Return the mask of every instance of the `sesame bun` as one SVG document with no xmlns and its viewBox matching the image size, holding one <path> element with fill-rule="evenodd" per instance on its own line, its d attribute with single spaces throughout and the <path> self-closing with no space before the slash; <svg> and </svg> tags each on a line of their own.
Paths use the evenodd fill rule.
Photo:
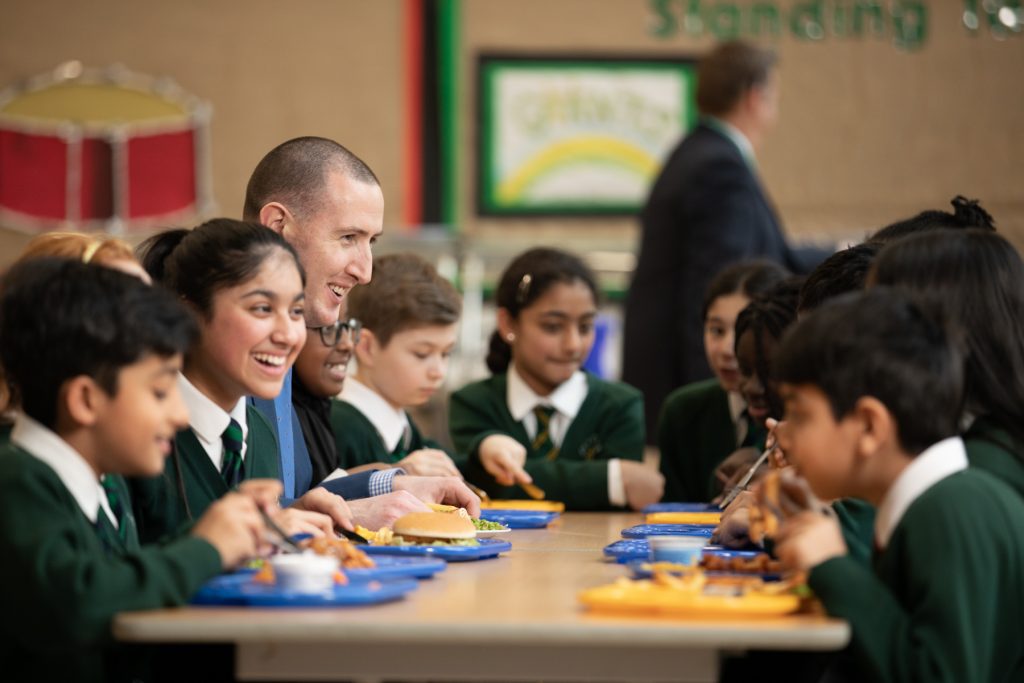
<svg viewBox="0 0 1024 683">
<path fill-rule="evenodd" d="M 408 514 L 395 521 L 393 527 L 394 534 L 404 537 L 415 538 L 419 539 L 424 538 L 444 540 L 457 540 L 472 539 L 476 537 L 476 529 L 473 523 L 468 519 L 455 514 L 435 512 L 418 512 Z"/>
</svg>

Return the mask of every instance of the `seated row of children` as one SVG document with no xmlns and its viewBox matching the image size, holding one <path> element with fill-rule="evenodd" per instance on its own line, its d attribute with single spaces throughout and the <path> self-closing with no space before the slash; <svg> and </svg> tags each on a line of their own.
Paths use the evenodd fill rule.
<svg viewBox="0 0 1024 683">
<path fill-rule="evenodd" d="M 798 300 L 792 296 L 793 283 L 784 281 L 759 293 L 735 318 L 733 354 L 722 353 L 714 338 L 730 334 L 728 290 L 745 295 L 748 278 L 781 278 L 771 265 L 749 263 L 723 273 L 712 287 L 707 318 L 708 353 L 718 379 L 682 388 L 664 405 L 659 436 L 667 491 L 707 501 L 724 487 L 713 471 L 733 459 L 741 476 L 755 460 L 749 452 L 730 455 L 749 433 L 735 426 L 749 416 L 761 430 L 753 454 L 778 441 L 771 468 L 783 468 L 781 500 L 766 500 L 763 487 L 739 496 L 724 512 L 717 540 L 740 548 L 760 539 L 748 536 L 750 506 L 760 504 L 783 513 L 784 522 L 768 546 L 789 569 L 808 572 L 808 582 L 829 613 L 846 619 L 853 629 L 850 649 L 825 663 L 827 680 L 1024 681 L 1024 649 L 1018 614 L 1024 605 L 1024 283 L 1024 263 L 1014 246 L 995 233 L 990 217 L 974 203 L 957 198 L 955 215 L 930 211 L 881 231 L 868 241 L 833 255 L 802 283 Z M 726 680 L 767 674 L 794 677 L 807 656 L 751 656 L 726 667 Z"/>
<path fill-rule="evenodd" d="M 170 231 L 142 245 L 142 272 L 129 251 L 104 259 L 95 245 L 67 260 L 25 259 L 5 277 L 0 304 L 0 357 L 19 417 L 0 460 L 0 487 L 23 492 L 7 502 L 0 539 L 20 607 L 35 613 L 5 640 L 29 670 L 59 676 L 78 668 L 97 681 L 118 668 L 143 666 L 109 647 L 109 619 L 116 611 L 181 603 L 204 579 L 260 550 L 262 508 L 292 532 L 330 533 L 333 527 L 387 519 L 379 501 L 345 500 L 318 486 L 281 511 L 278 506 L 281 473 L 273 431 L 246 397 L 274 397 L 293 362 L 296 378 L 293 399 L 319 481 L 337 480 L 360 468 L 399 468 L 444 482 L 457 473 L 494 496 L 521 497 L 518 484 L 533 482 L 572 509 L 640 508 L 661 498 L 662 475 L 642 465 L 642 398 L 635 390 L 579 370 L 593 340 L 599 289 L 582 261 L 559 250 L 532 249 L 510 263 L 497 287 L 498 322 L 487 361 L 493 376 L 453 393 L 450 406 L 452 454 L 423 438 L 405 412 L 437 391 L 452 351 L 459 312 L 458 293 L 417 257 L 380 257 L 372 283 L 354 289 L 338 323 L 307 332 L 302 315 L 303 268 L 287 243 L 263 227 L 220 218 L 191 231 Z M 982 493 L 989 502 L 968 514 L 937 512 L 936 473 L 921 477 L 911 463 L 941 461 L 942 476 L 960 470 L 957 456 L 911 457 L 962 431 L 971 468 L 988 469 L 1024 491 L 1021 460 L 1021 291 L 1024 275 L 1016 250 L 993 232 L 939 230 L 901 239 L 889 234 L 835 255 L 801 286 L 767 263 L 737 266 L 715 281 L 705 307 L 709 356 L 720 381 L 684 388 L 665 404 L 660 435 L 667 499 L 709 500 L 730 477 L 722 462 L 738 445 L 761 449 L 772 430 L 785 456 L 844 524 L 814 508 L 790 519 L 777 541 L 778 553 L 789 565 L 807 570 L 827 608 L 853 624 L 856 664 L 880 679 L 1016 680 L 1021 662 L 1006 609 L 1020 607 L 1020 542 L 977 527 L 984 516 L 1020 531 L 1020 500 L 983 475 L 943 492 L 968 507 Z M 916 519 L 941 515 L 954 562 L 943 553 L 941 568 L 957 577 L 939 587 L 936 554 L 920 550 Z M 797 320 L 830 296 L 859 287 L 870 264 L 872 284 L 889 287 Z M 722 530 L 746 542 L 742 512 L 752 496 L 741 496 Z M 928 302 L 920 304 L 903 291 L 935 297 L 960 333 L 949 333 Z M 58 619 L 76 636 L 47 641 L 47 625 Z M 844 587 L 847 581 L 874 596 L 869 610 Z M 887 549 L 874 557 L 882 579 L 873 578 L 865 561 L 875 547 Z M 48 521 L 26 531 L 21 510 Z M 749 452 L 730 459 L 738 475 L 752 459 Z M 413 495 L 386 507 L 423 506 Z M 126 586 L 134 599 L 108 599 Z M 450 490 L 456 501 L 475 508 L 476 502 Z M 957 334 L 969 351 L 964 362 L 958 354 Z M 994 604 L 992 581 L 1007 589 Z M 359 362 L 353 377 L 346 379 L 348 359 Z M 135 272 L 133 277 L 82 260 Z M 981 210 L 961 201 L 957 213 Z M 149 277 L 172 294 L 141 282 Z"/>
<path fill-rule="evenodd" d="M 148 660 L 135 660 L 110 644 L 109 620 L 118 611 L 181 604 L 208 578 L 260 552 L 264 511 L 290 532 L 322 533 L 399 514 L 395 503 L 358 510 L 361 500 L 346 500 L 318 486 L 281 510 L 281 472 L 274 432 L 249 399 L 274 397 L 300 352 L 310 358 L 297 364 L 299 416 L 324 481 L 377 461 L 422 474 L 478 473 L 480 485 L 497 494 L 517 482 L 535 481 L 575 508 L 641 505 L 659 498 L 661 476 L 640 464 L 643 435 L 638 392 L 582 373 L 579 368 L 593 339 L 598 287 L 581 260 L 554 250 L 531 250 L 509 267 L 498 296 L 509 301 L 495 343 L 506 355 L 494 378 L 465 388 L 464 407 L 451 410 L 458 458 L 421 439 L 403 409 L 427 400 L 443 378 L 453 343 L 460 302 L 453 288 L 417 257 L 400 256 L 380 258 L 375 284 L 353 292 L 350 307 L 367 321 L 345 319 L 307 335 L 303 315 L 303 269 L 294 251 L 279 235 L 258 225 L 218 218 L 194 229 L 163 232 L 140 246 L 142 268 L 124 243 L 75 235 L 47 235 L 5 276 L 0 297 L 0 364 L 16 419 L 0 457 L 0 488 L 20 493 L 5 497 L 0 544 L 12 607 L 31 616 L 4 632 L 4 661 L 17 653 L 16 677 L 105 679 L 136 676 Z M 345 364 L 354 350 L 361 363 L 337 402 L 330 399 L 345 383 Z M 453 502 L 479 512 L 478 501 L 450 490 Z M 526 430 L 512 416 L 512 409 L 535 418 Z M 445 499 L 410 496 L 413 507 Z M 406 475 L 402 481 L 455 479 Z M 54 622 L 67 631 L 48 639 Z"/>
<path fill-rule="evenodd" d="M 348 294 L 346 319 L 325 339 L 311 335 L 296 364 L 294 401 L 317 476 L 330 477 L 339 470 L 397 466 L 422 476 L 460 474 L 494 498 L 523 497 L 517 483 L 535 483 L 552 499 L 565 502 L 568 509 L 606 509 L 629 505 L 637 509 L 660 498 L 661 475 L 641 463 L 643 449 L 642 400 L 637 391 L 620 383 L 604 381 L 579 369 L 593 342 L 598 292 L 594 276 L 578 257 L 552 249 L 533 249 L 512 260 L 497 287 L 498 323 L 486 362 L 493 376 L 452 393 L 450 405 L 450 426 L 454 452 L 448 454 L 439 443 L 424 438 L 406 410 L 424 404 L 441 386 L 456 339 L 461 300 L 456 290 L 422 259 L 410 254 L 385 255 L 376 260 L 373 280 Z M 345 380 L 345 362 L 355 355 L 356 373 Z"/>
</svg>

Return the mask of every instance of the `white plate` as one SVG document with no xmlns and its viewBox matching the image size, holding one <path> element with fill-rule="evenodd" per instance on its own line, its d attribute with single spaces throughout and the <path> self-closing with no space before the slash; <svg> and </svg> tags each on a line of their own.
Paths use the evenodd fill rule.
<svg viewBox="0 0 1024 683">
<path fill-rule="evenodd" d="M 506 527 L 506 528 L 495 530 L 478 530 L 476 538 L 490 538 L 499 535 L 508 533 L 512 530 Z"/>
</svg>

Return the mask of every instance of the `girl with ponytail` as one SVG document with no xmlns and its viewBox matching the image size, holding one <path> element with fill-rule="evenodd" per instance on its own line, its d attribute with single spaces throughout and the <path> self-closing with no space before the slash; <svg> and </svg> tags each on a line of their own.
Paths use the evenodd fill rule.
<svg viewBox="0 0 1024 683">
<path fill-rule="evenodd" d="M 143 543 L 157 540 L 202 514 L 219 497 L 252 479 L 280 479 L 278 447 L 271 426 L 246 397 L 272 398 L 277 395 L 307 336 L 303 312 L 304 273 L 293 248 L 278 234 L 258 224 L 222 218 L 211 220 L 192 230 L 171 230 L 152 237 L 138 247 L 142 263 L 154 282 L 176 294 L 195 314 L 202 334 L 186 355 L 178 385 L 190 413 L 189 427 L 177 434 L 162 477 L 132 482 L 136 515 Z M 340 524 L 348 512 L 340 498 L 321 489 L 297 501 L 292 508 L 278 512 L 279 522 L 291 532 L 325 533 L 332 530 L 332 520 L 312 510 L 327 512 Z"/>
<path fill-rule="evenodd" d="M 468 457 L 465 476 L 494 497 L 523 498 L 522 484 L 535 484 L 549 499 L 563 501 L 570 510 L 595 510 L 629 506 L 637 510 L 661 497 L 663 477 L 643 463 L 644 425 L 641 393 L 625 384 L 604 381 L 580 369 L 592 346 L 599 293 L 594 275 L 578 257 L 559 250 L 536 247 L 513 260 L 502 275 L 497 289 L 498 325 L 491 339 L 487 364 L 494 376 L 461 389 L 451 397 L 450 426 L 455 449 Z"/>
</svg>

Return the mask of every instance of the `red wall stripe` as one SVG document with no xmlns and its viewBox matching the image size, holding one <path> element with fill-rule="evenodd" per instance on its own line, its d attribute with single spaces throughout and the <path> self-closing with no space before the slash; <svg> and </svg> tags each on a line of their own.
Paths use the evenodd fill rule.
<svg viewBox="0 0 1024 683">
<path fill-rule="evenodd" d="M 407 227 L 419 226 L 422 222 L 423 210 L 423 185 L 422 181 L 423 153 L 422 123 L 423 119 L 423 61 L 424 0 L 405 0 L 404 7 L 405 88 L 404 159 L 404 182 L 403 221 Z"/>
</svg>

